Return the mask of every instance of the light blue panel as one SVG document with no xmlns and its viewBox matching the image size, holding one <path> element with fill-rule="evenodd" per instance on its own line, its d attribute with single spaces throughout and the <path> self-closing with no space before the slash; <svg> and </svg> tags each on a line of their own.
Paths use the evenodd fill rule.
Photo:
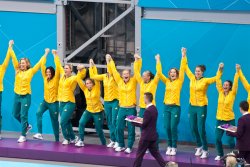
<svg viewBox="0 0 250 167">
<path fill-rule="evenodd" d="M 0 12 L 0 62 L 1 64 L 5 56 L 8 46 L 8 42 L 10 39 L 14 39 L 15 43 L 14 49 L 18 58 L 25 57 L 29 58 L 33 67 L 44 53 L 44 48 L 56 48 L 56 15 L 44 14 L 23 13 L 13 12 Z M 3 130 L 14 131 L 20 131 L 21 127 L 19 123 L 14 119 L 12 115 L 14 88 L 14 80 L 15 74 L 11 60 L 4 78 L 4 88 L 2 105 L 3 125 Z M 37 131 L 36 124 L 36 112 L 40 103 L 43 98 L 43 83 L 42 76 L 40 71 L 38 71 L 33 78 L 32 83 L 32 101 L 31 106 L 29 112 L 29 121 L 34 127 L 32 131 L 35 132 Z M 45 113 L 44 118 L 44 133 L 52 133 L 51 123 L 50 118 L 48 113 Z M 53 57 L 51 53 L 48 58 L 48 65 L 53 65 Z"/>
<path fill-rule="evenodd" d="M 199 1 L 195 0 L 184 0 L 186 1 L 180 0 L 158 0 L 154 1 L 150 0 L 140 0 L 139 3 L 140 6 L 145 7 L 167 8 L 192 9 L 211 10 L 230 10 L 249 11 L 250 9 L 250 0 L 203 0 Z"/>
<path fill-rule="evenodd" d="M 30 167 L 73 167 L 75 166 L 70 166 L 54 165 L 48 164 L 34 163 L 30 163 L 18 162 L 4 161 L 0 161 L 0 166 L 13 167 L 21 166 Z"/>
<path fill-rule="evenodd" d="M 220 24 L 170 21 L 152 20 L 142 19 L 142 44 L 143 70 L 151 69 L 155 73 L 154 55 L 158 53 L 161 55 L 161 59 L 164 73 L 166 76 L 168 71 L 171 67 L 180 67 L 181 52 L 180 50 L 182 46 L 186 47 L 188 51 L 187 53 L 189 62 L 190 69 L 194 72 L 195 66 L 199 64 L 204 64 L 208 67 L 205 73 L 205 77 L 211 77 L 215 75 L 220 62 L 224 62 L 225 66 L 225 71 L 222 78 L 224 80 L 228 79 L 232 80 L 235 72 L 235 64 L 238 63 L 242 65 L 243 71 L 250 82 L 250 72 L 248 68 L 250 61 L 249 47 L 250 45 L 250 25 Z M 179 139 L 182 141 L 192 141 L 191 130 L 190 132 L 188 117 L 189 95 L 189 80 L 186 76 L 182 90 L 181 97 L 181 107 L 182 111 L 181 115 L 181 119 L 179 127 Z M 216 114 L 218 94 L 214 83 L 209 87 L 208 92 L 209 105 L 208 106 L 208 116 L 206 124 L 207 135 L 209 143 L 214 143 L 215 118 Z M 157 92 L 157 104 L 159 111 L 158 127 L 161 138 L 165 138 L 166 135 L 163 126 L 163 102 L 165 89 L 165 85 L 161 82 L 158 87 Z M 238 92 L 235 103 L 234 109 L 237 120 L 240 115 L 238 108 L 239 102 L 247 98 L 247 94 L 240 82 Z"/>
</svg>

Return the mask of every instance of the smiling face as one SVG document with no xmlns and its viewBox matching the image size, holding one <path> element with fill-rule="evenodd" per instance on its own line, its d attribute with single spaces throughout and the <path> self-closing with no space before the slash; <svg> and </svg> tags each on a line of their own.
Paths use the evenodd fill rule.
<svg viewBox="0 0 250 167">
<path fill-rule="evenodd" d="M 70 76 L 72 72 L 71 66 L 66 64 L 64 67 L 64 71 L 66 76 Z"/>
<path fill-rule="evenodd" d="M 86 83 L 86 88 L 87 86 L 88 90 L 92 90 L 92 89 L 94 85 L 93 81 L 91 79 L 87 79 L 85 85 Z"/>
<path fill-rule="evenodd" d="M 30 67 L 30 65 L 29 60 L 25 58 L 22 58 L 20 61 L 20 70 L 23 70 L 21 71 L 26 70 Z"/>
<path fill-rule="evenodd" d="M 123 80 L 126 84 L 130 79 L 130 71 L 128 70 L 123 70 L 122 75 Z"/>
<path fill-rule="evenodd" d="M 229 92 L 231 90 L 232 86 L 230 82 L 229 81 L 225 81 L 223 84 L 223 88 L 224 92 Z"/>
<path fill-rule="evenodd" d="M 169 77 L 172 81 L 176 80 L 179 76 L 179 73 L 177 69 L 173 68 L 171 70 L 170 68 L 169 74 L 168 72 Z"/>
<path fill-rule="evenodd" d="M 198 80 L 199 79 L 203 77 L 203 72 L 200 67 L 196 67 L 195 72 L 195 76 Z"/>
<path fill-rule="evenodd" d="M 49 80 L 50 79 L 52 78 L 52 74 L 50 69 L 47 69 L 46 72 L 46 76 Z"/>
<path fill-rule="evenodd" d="M 143 77 L 143 82 L 146 83 L 147 83 L 151 80 L 150 73 L 149 71 L 145 71 L 144 73 L 143 71 L 142 79 Z"/>
</svg>

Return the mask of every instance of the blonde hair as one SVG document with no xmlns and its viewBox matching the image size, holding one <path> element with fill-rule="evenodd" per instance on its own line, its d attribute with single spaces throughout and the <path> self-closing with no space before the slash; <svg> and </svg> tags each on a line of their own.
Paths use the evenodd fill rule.
<svg viewBox="0 0 250 167">
<path fill-rule="evenodd" d="M 176 76 L 178 79 L 179 75 L 179 70 L 176 68 L 171 68 L 168 72 L 168 76 L 170 79 L 170 73 L 172 69 L 176 71 Z"/>
<path fill-rule="evenodd" d="M 236 167 L 237 162 L 235 157 L 231 156 L 230 156 L 226 158 L 226 167 Z"/>
<path fill-rule="evenodd" d="M 64 67 L 67 66 L 71 69 L 72 72 L 73 70 L 73 65 L 71 64 L 65 64 Z"/>
<path fill-rule="evenodd" d="M 27 70 L 31 68 L 30 60 L 27 58 L 21 58 L 19 62 L 18 63 L 18 68 L 17 73 L 20 71 L 21 67 L 21 61 L 24 60 L 25 61 L 27 66 L 26 67 Z"/>
</svg>

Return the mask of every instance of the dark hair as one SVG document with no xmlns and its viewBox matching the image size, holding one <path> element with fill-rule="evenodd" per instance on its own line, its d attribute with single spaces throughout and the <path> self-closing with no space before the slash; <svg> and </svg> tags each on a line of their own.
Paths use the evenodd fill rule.
<svg viewBox="0 0 250 167">
<path fill-rule="evenodd" d="M 206 66 L 204 65 L 197 65 L 196 68 L 200 68 L 201 71 L 204 72 L 206 71 Z"/>
<path fill-rule="evenodd" d="M 93 85 L 95 85 L 95 84 L 94 80 L 90 78 L 86 78 L 85 80 L 85 84 L 87 80 L 88 82 L 88 80 L 92 82 Z"/>
<path fill-rule="evenodd" d="M 55 75 L 55 69 L 51 66 L 47 67 L 45 70 L 45 74 L 47 70 L 50 70 L 51 74 L 51 78 L 49 80 L 53 79 L 53 78 Z"/>
<path fill-rule="evenodd" d="M 241 101 L 239 106 L 240 106 L 241 109 L 245 111 L 248 111 L 249 107 L 249 105 L 247 101 Z"/>
<path fill-rule="evenodd" d="M 144 71 L 150 76 L 150 80 L 154 79 L 155 75 L 150 71 Z"/>
<path fill-rule="evenodd" d="M 224 82 L 228 82 L 230 86 L 230 90 L 232 90 L 233 82 L 231 80 L 227 80 Z"/>
<path fill-rule="evenodd" d="M 153 100 L 153 96 L 152 93 L 148 92 L 144 93 L 144 94 L 149 101 L 150 102 L 154 101 Z"/>
</svg>

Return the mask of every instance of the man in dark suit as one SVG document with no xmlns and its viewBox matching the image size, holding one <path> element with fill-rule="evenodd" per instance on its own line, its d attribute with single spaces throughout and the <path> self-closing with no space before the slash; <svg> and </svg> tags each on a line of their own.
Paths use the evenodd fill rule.
<svg viewBox="0 0 250 167">
<path fill-rule="evenodd" d="M 156 108 L 152 103 L 153 99 L 153 95 L 150 93 L 145 93 L 144 95 L 144 99 L 145 103 L 147 106 L 145 111 L 143 120 L 142 124 L 136 123 L 132 123 L 136 126 L 142 127 L 141 128 L 142 130 L 138 148 L 135 161 L 133 166 L 136 167 L 140 167 L 142 163 L 143 157 L 144 156 L 147 149 L 149 149 L 149 150 L 152 155 L 157 161 L 161 167 L 165 167 L 166 165 L 166 163 L 160 154 L 158 149 L 157 144 L 158 135 L 156 129 L 156 125 L 158 114 L 158 112 Z"/>
<path fill-rule="evenodd" d="M 244 158 L 247 163 L 249 164 L 250 162 L 250 115 L 248 111 L 249 107 L 249 105 L 247 101 L 242 101 L 240 104 L 240 111 L 242 114 L 243 115 L 239 118 L 237 128 L 237 132 L 227 132 L 227 134 L 231 136 L 236 137 L 237 141 L 237 147 L 239 151 L 239 156 L 240 158 Z"/>
</svg>

